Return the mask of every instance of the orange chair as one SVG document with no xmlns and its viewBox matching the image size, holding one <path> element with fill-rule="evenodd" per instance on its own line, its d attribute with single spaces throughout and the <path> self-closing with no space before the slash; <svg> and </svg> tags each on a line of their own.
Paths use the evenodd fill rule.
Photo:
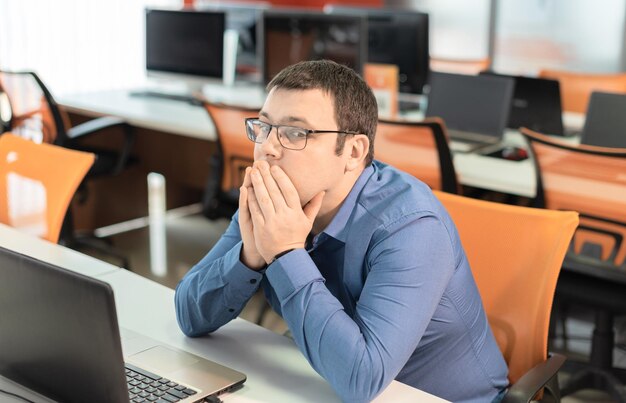
<svg viewBox="0 0 626 403">
<path fill-rule="evenodd" d="M 452 73 L 472 75 L 476 75 L 483 71 L 488 70 L 491 65 L 491 58 L 475 59 L 454 59 L 435 57 L 430 56 L 430 68 L 432 71 Z"/>
<path fill-rule="evenodd" d="M 468 198 L 441 192 L 434 192 L 448 211 L 457 227 L 485 308 L 491 328 L 508 365 L 510 388 L 503 402 L 528 402 L 544 388 L 558 401 L 560 397 L 556 374 L 566 358 L 557 354 L 548 354 L 548 333 L 553 296 L 563 259 L 578 222 L 578 213 L 554 211 L 507 205 Z"/>
<path fill-rule="evenodd" d="M 571 145 L 523 128 L 522 133 L 529 142 L 535 159 L 537 178 L 537 194 L 534 206 L 560 210 L 577 210 L 581 216 L 581 224 L 575 235 L 563 265 L 564 269 L 556 291 L 559 300 L 570 301 L 592 307 L 596 313 L 594 334 L 589 364 L 585 364 L 570 380 L 563 390 L 563 395 L 587 388 L 604 389 L 619 401 L 626 401 L 626 371 L 613 367 L 613 352 L 614 340 L 613 319 L 615 315 L 626 313 L 626 295 L 623 291 L 626 279 L 626 149 L 609 148 L 586 145 Z"/>
<path fill-rule="evenodd" d="M 560 84 L 561 96 L 563 110 L 573 112 L 582 113 L 586 113 L 591 93 L 595 91 L 626 93 L 626 73 L 608 74 L 600 74 L 582 73 L 544 69 L 539 72 L 539 77 L 544 78 L 549 78 L 558 80 Z"/>
<path fill-rule="evenodd" d="M 375 155 L 376 159 L 394 166 L 420 179 L 433 189 L 441 190 L 451 193 L 460 193 L 460 189 L 455 171 L 452 156 L 448 144 L 448 138 L 444 121 L 438 118 L 430 118 L 420 122 L 410 122 L 379 120 L 375 142 Z"/>
<path fill-rule="evenodd" d="M 258 115 L 258 109 L 254 109 L 222 104 L 216 104 L 205 102 L 204 106 L 215 126 L 217 137 L 217 153 L 211 158 L 211 170 L 205 190 L 203 201 L 203 214 L 210 219 L 214 219 L 222 217 L 230 218 L 238 207 L 239 188 L 243 182 L 243 177 L 246 167 L 252 165 L 253 161 L 254 144 L 246 137 L 244 119 Z"/>
<path fill-rule="evenodd" d="M 56 146 L 44 144 L 37 144 L 8 133 L 0 136 L 0 222 L 56 243 L 58 241 L 62 225 L 70 202 L 78 186 L 96 158 L 91 153 L 69 150 Z"/>
<path fill-rule="evenodd" d="M 535 158 L 537 178 L 537 193 L 534 206 L 558 210 L 574 210 L 581 213 L 581 226 L 574 238 L 571 255 L 580 254 L 587 241 L 602 246 L 598 262 L 610 266 L 620 267 L 626 271 L 626 242 L 621 241 L 626 239 L 626 149 L 600 147 L 588 145 L 571 145 L 522 127 L 521 132 L 529 142 Z"/>
</svg>

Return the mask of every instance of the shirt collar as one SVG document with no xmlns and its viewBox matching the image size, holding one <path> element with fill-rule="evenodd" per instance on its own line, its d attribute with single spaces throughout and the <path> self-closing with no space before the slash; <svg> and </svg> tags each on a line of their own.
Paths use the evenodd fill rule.
<svg viewBox="0 0 626 403">
<path fill-rule="evenodd" d="M 340 241 L 345 243 L 347 232 L 346 226 L 353 210 L 356 205 L 358 197 L 361 191 L 370 177 L 374 172 L 374 168 L 373 164 L 371 164 L 364 169 L 355 183 L 348 195 L 345 199 L 337 213 L 325 229 L 319 235 L 323 233 Z"/>
</svg>

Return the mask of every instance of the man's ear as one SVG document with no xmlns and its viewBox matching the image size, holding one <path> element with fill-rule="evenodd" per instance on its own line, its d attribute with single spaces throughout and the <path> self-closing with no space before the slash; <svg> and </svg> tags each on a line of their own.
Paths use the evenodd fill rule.
<svg viewBox="0 0 626 403">
<path fill-rule="evenodd" d="M 368 136 L 364 135 L 354 135 L 346 144 L 347 148 L 344 152 L 348 153 L 349 157 L 346 164 L 346 171 L 351 171 L 360 168 L 364 167 L 364 161 L 366 158 L 369 151 L 369 146 L 370 142 Z"/>
</svg>

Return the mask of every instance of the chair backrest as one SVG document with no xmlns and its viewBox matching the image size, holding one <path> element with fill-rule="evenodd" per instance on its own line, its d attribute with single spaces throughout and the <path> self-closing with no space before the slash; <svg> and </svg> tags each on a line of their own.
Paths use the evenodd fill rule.
<svg viewBox="0 0 626 403">
<path fill-rule="evenodd" d="M 513 384 L 527 371 L 547 359 L 549 319 L 558 276 L 567 248 L 578 222 L 578 214 L 574 212 L 553 211 L 508 205 L 472 199 L 440 192 L 435 192 L 455 223 L 472 270 L 492 330 L 509 368 L 509 379 Z"/>
<path fill-rule="evenodd" d="M 67 140 L 66 130 L 69 126 L 68 116 L 61 111 L 53 97 L 39 77 L 33 72 L 16 72 L 0 71 L 0 91 L 5 93 L 12 111 L 11 121 L 5 130 L 10 131 L 14 134 L 38 143 L 44 143 L 64 145 Z"/>
<path fill-rule="evenodd" d="M 474 59 L 455 59 L 436 57 L 430 56 L 430 69 L 433 71 L 453 73 L 461 74 L 476 75 L 483 71 L 488 70 L 491 64 L 490 58 Z"/>
<path fill-rule="evenodd" d="M 570 255 L 582 254 L 584 245 L 598 245 L 602 251 L 596 258 L 608 265 L 626 267 L 626 149 L 568 144 L 533 131 L 523 128 L 521 132 L 529 142 L 535 160 L 537 176 L 537 196 L 535 200 L 535 206 L 559 210 L 575 210 L 581 214 L 581 225 L 575 236 Z"/>
<path fill-rule="evenodd" d="M 539 72 L 539 77 L 544 78 L 549 78 L 558 80 L 560 84 L 563 111 L 582 113 L 586 113 L 591 93 L 594 91 L 615 92 L 622 93 L 626 92 L 626 73 L 608 74 L 596 74 L 544 69 Z"/>
<path fill-rule="evenodd" d="M 448 144 L 448 137 L 444 121 L 438 118 L 430 118 L 420 122 L 413 122 L 380 120 L 378 124 L 375 142 L 375 155 L 376 159 L 394 166 L 420 179 L 433 189 L 441 190 L 451 193 L 459 193 L 460 189 L 454 167 L 453 160 Z"/>
<path fill-rule="evenodd" d="M 35 143 L 6 132 L 0 136 L 0 222 L 56 243 L 70 202 L 77 188 L 96 158 L 90 153 L 75 151 L 52 145 Z"/>
<path fill-rule="evenodd" d="M 217 137 L 218 146 L 222 155 L 223 167 L 221 174 L 221 187 L 223 191 L 227 192 L 233 189 L 237 189 L 241 186 L 243 178 L 243 173 L 246 166 L 250 166 L 253 162 L 254 143 L 249 140 L 246 135 L 245 128 L 244 119 L 258 115 L 258 110 L 254 109 L 221 104 L 205 103 L 205 107 L 209 114 L 215 126 Z"/>
</svg>

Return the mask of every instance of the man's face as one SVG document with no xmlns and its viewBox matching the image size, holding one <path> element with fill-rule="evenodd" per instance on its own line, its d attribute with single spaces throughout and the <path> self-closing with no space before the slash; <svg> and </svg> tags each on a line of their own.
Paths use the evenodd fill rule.
<svg viewBox="0 0 626 403">
<path fill-rule="evenodd" d="M 282 147 L 278 140 L 276 129 L 272 129 L 268 139 L 264 143 L 255 145 L 254 155 L 255 161 L 265 160 L 271 165 L 277 165 L 283 169 L 290 178 L 299 194 L 302 205 L 306 204 L 314 196 L 323 190 L 330 194 L 344 176 L 346 155 L 338 156 L 334 153 L 338 134 L 332 133 L 308 134 L 306 148 L 299 150 L 291 150 Z M 334 104 L 332 98 L 320 90 L 289 90 L 273 88 L 270 92 L 260 113 L 260 120 L 275 125 L 286 125 L 317 130 L 338 130 L 334 115 Z"/>
</svg>

